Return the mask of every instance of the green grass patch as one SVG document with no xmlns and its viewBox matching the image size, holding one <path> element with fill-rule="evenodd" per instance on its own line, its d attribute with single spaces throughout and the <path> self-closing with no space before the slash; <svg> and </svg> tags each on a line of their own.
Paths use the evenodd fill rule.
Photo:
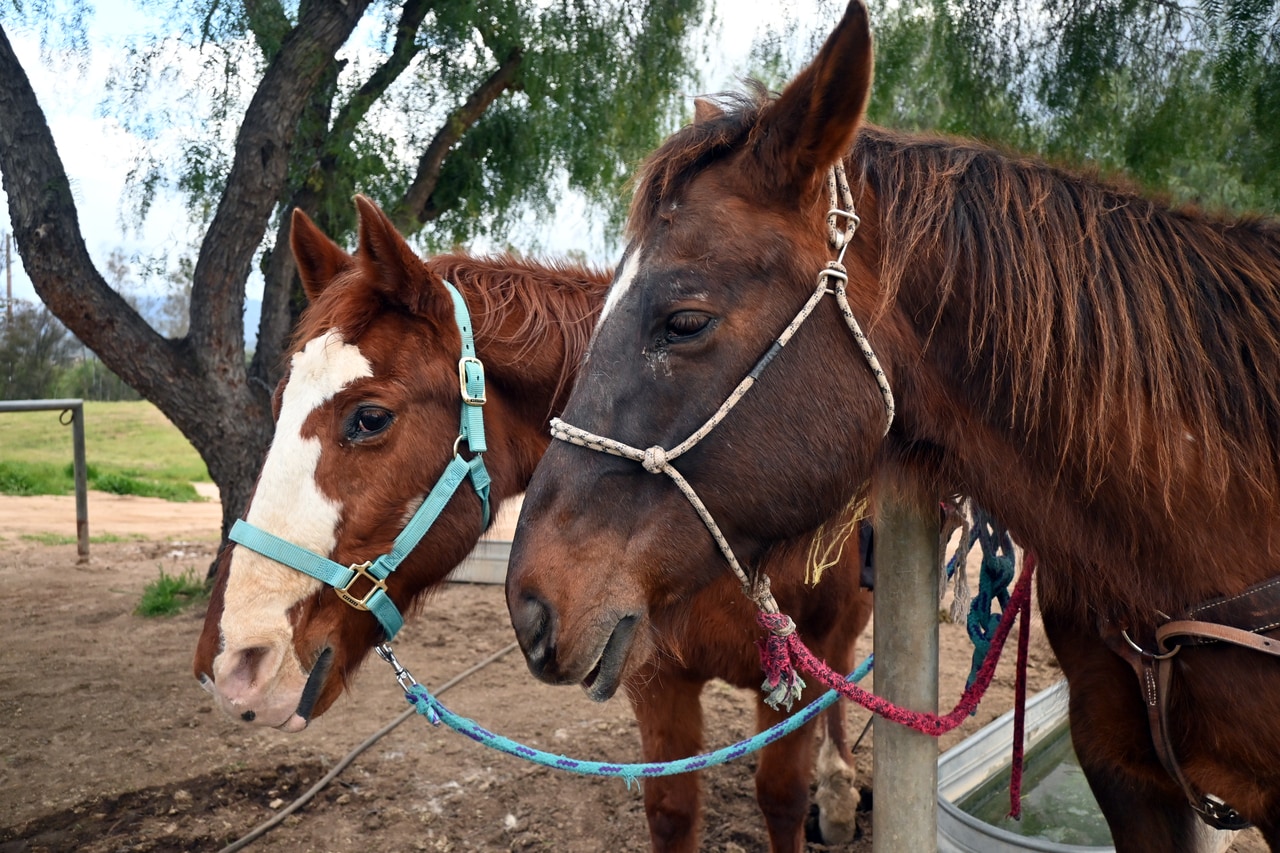
<svg viewBox="0 0 1280 853">
<path fill-rule="evenodd" d="M 74 488 L 74 481 L 66 477 L 53 465 L 12 460 L 0 459 L 0 493 L 21 496 L 28 496 L 71 493 Z"/>
<path fill-rule="evenodd" d="M 202 459 L 186 439 L 149 401 L 129 402 L 88 402 L 84 403 L 86 452 L 89 488 L 120 494 L 156 497 L 172 501 L 192 501 L 200 499 L 191 483 L 211 481 Z M 61 424 L 58 411 L 0 413 L 0 493 L 23 496 L 74 493 L 72 427 Z"/>
<path fill-rule="evenodd" d="M 190 481 L 158 479 L 132 472 L 87 465 L 86 476 L 88 488 L 120 495 L 132 495 L 144 497 L 154 497 L 177 502 L 189 502 L 201 499 Z M 0 493 L 21 496 L 74 494 L 74 463 L 69 462 L 59 467 L 49 463 L 0 460 Z"/>
<path fill-rule="evenodd" d="M 44 545 L 66 545 L 75 544 L 79 541 L 76 537 L 53 533 L 41 532 L 42 533 L 19 534 L 19 539 Z M 147 541 L 148 537 L 144 534 L 132 534 L 125 536 L 109 533 L 97 535 L 91 535 L 89 539 L 90 544 L 108 544 L 124 542 L 130 542 Z"/>
<path fill-rule="evenodd" d="M 174 615 L 189 605 L 207 598 L 207 593 L 203 579 L 198 577 L 193 568 L 176 575 L 167 574 L 161 567 L 158 579 L 147 584 L 144 588 L 143 594 L 135 610 L 136 614 L 147 617 Z"/>
</svg>

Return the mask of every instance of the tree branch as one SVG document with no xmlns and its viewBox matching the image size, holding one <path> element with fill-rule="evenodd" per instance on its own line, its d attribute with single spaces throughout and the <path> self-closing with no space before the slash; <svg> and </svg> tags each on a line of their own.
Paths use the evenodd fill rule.
<svg viewBox="0 0 1280 853">
<path fill-rule="evenodd" d="M 69 329 L 126 382 L 145 396 L 155 392 L 163 374 L 176 377 L 192 374 L 193 364 L 178 344 L 162 337 L 108 284 L 94 266 L 83 240 L 69 181 L 41 107 L 5 32 L 0 26 L 0 172 L 9 203 L 9 211 L 20 256 L 39 296 Z"/>
<path fill-rule="evenodd" d="M 434 4 L 431 0 L 407 0 L 403 8 L 391 54 L 370 76 L 338 111 L 333 123 L 332 139 L 341 140 L 349 139 L 374 103 L 405 70 L 421 50 L 417 42 L 417 33 L 427 14 Z"/>
<path fill-rule="evenodd" d="M 246 112 L 236 142 L 234 160 L 225 191 L 204 239 L 193 277 L 190 336 L 196 352 L 209 354 L 212 362 L 205 367 L 225 377 L 244 374 L 242 314 L 246 282 L 255 253 L 285 184 L 290 146 L 302 112 L 313 89 L 340 46 L 347 40 L 370 0 L 329 0 L 306 4 L 297 26 L 289 33 L 258 86 Z"/>
<path fill-rule="evenodd" d="M 414 180 L 392 214 L 392 218 L 398 229 L 407 234 L 417 231 L 428 218 L 429 203 L 437 185 L 443 163 L 449 151 L 479 119 L 490 105 L 508 89 L 513 88 L 523 61 L 523 51 L 517 46 L 490 76 L 474 90 L 465 103 L 450 114 L 419 160 Z"/>
</svg>

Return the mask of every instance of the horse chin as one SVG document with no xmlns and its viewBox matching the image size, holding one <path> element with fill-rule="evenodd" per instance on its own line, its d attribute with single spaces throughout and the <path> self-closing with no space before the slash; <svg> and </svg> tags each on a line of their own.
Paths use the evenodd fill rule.
<svg viewBox="0 0 1280 853">
<path fill-rule="evenodd" d="M 601 651 L 596 663 L 583 679 L 581 683 L 584 690 L 591 699 L 598 702 L 605 702 L 614 695 L 623 681 L 623 677 L 633 644 L 636 629 L 639 623 L 639 617 L 633 614 L 624 617 L 618 621 Z"/>
</svg>

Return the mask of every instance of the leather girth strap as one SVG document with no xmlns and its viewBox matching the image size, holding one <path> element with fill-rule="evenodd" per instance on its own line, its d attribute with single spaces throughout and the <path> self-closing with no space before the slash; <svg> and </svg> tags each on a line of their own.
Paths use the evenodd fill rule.
<svg viewBox="0 0 1280 853">
<path fill-rule="evenodd" d="M 1280 578 L 1274 578 L 1251 587 L 1236 595 L 1213 599 L 1190 609 L 1180 618 L 1164 622 L 1154 631 L 1156 650 L 1149 652 L 1137 645 L 1126 630 L 1106 621 L 1100 621 L 1099 630 L 1109 648 L 1128 663 L 1137 675 L 1155 750 L 1164 768 L 1183 790 L 1193 810 L 1209 825 L 1219 829 L 1240 830 L 1251 825 L 1233 808 L 1215 796 L 1198 791 L 1185 776 L 1177 760 L 1169 734 L 1167 705 L 1173 657 L 1182 647 L 1226 642 L 1280 658 L 1280 640 L 1262 636 L 1263 632 L 1280 629 Z"/>
</svg>

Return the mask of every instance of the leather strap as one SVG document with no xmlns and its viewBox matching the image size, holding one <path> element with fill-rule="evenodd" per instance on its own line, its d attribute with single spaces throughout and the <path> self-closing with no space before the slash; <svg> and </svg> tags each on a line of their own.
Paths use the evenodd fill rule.
<svg viewBox="0 0 1280 853">
<path fill-rule="evenodd" d="M 1185 645 L 1201 645 L 1213 642 L 1227 642 L 1263 653 L 1280 657 L 1280 641 L 1235 627 L 1196 620 L 1176 620 L 1165 623 L 1156 630 L 1156 641 L 1162 652 Z"/>
<path fill-rule="evenodd" d="M 1245 637 L 1264 642 L 1280 649 L 1280 644 L 1239 629 L 1191 620 L 1174 620 L 1157 629 L 1158 654 L 1144 651 L 1129 638 L 1127 632 L 1110 622 L 1100 621 L 1099 630 L 1103 639 L 1111 650 L 1129 664 L 1137 676 L 1155 751 L 1162 766 L 1182 789 L 1190 806 L 1205 823 L 1217 829 L 1240 830 L 1252 825 L 1234 809 L 1216 796 L 1200 792 L 1185 775 L 1177 759 L 1169 733 L 1168 716 L 1168 698 L 1172 672 L 1172 659 L 1182 646 L 1176 642 L 1170 650 L 1163 643 L 1164 638 L 1189 636 L 1208 637 L 1254 648 L 1258 646 L 1252 641 L 1239 642 Z M 1267 653 L 1280 655 L 1280 650 Z"/>
</svg>

